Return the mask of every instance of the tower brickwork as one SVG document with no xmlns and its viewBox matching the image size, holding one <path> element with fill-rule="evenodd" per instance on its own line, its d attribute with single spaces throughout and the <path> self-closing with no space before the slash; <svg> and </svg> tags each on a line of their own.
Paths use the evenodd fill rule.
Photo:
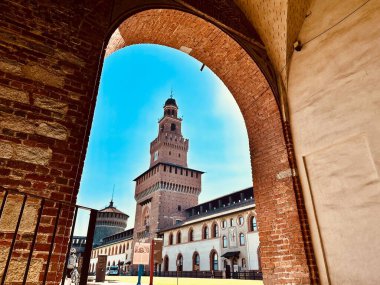
<svg viewBox="0 0 380 285">
<path fill-rule="evenodd" d="M 182 119 L 178 117 L 178 108 L 174 99 L 170 98 L 165 102 L 164 109 L 164 115 L 159 122 L 159 130 L 157 138 L 151 142 L 150 149 L 150 168 L 159 162 L 172 163 L 180 166 L 187 167 L 187 154 L 189 145 L 188 140 L 183 138 L 181 127 Z"/>
<path fill-rule="evenodd" d="M 136 178 L 135 198 L 137 203 L 136 210 L 134 232 L 134 237 L 135 241 L 142 240 L 148 240 L 153 237 L 160 230 L 185 219 L 185 209 L 192 207 L 198 204 L 198 197 L 201 192 L 201 177 L 203 172 L 194 169 L 188 168 L 187 159 L 187 155 L 189 147 L 189 143 L 188 139 L 183 138 L 181 129 L 182 119 L 178 117 L 178 107 L 174 98 L 170 98 L 165 102 L 164 109 L 164 115 L 159 121 L 159 125 L 158 136 L 151 142 L 150 149 L 150 168 L 142 174 Z"/>
</svg>

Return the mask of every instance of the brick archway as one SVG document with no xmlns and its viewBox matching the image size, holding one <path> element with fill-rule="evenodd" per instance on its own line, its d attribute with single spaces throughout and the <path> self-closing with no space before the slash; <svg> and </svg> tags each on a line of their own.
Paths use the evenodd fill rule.
<svg viewBox="0 0 380 285">
<path fill-rule="evenodd" d="M 282 122 L 277 103 L 276 82 L 263 46 L 256 33 L 245 24 L 243 16 L 230 7 L 227 0 L 221 8 L 213 2 L 196 16 L 182 11 L 197 13 L 179 1 L 153 1 L 157 8 L 177 8 L 181 10 L 149 10 L 152 6 L 134 8 L 140 1 L 116 1 L 113 7 L 109 1 L 98 0 L 75 5 L 70 1 L 45 1 L 23 2 L 5 1 L 0 10 L 1 47 L 0 84 L 1 127 L 0 142 L 0 218 L 0 255 L 7 257 L 0 261 L 0 278 L 3 273 L 5 261 L 9 256 L 9 268 L 17 268 L 17 275 L 5 274 L 5 282 L 12 283 L 45 281 L 49 284 L 58 284 L 63 269 L 69 233 L 91 125 L 106 38 L 110 30 L 126 19 L 122 26 L 128 34 L 115 49 L 128 45 L 148 42 L 170 46 L 178 49 L 184 46 L 191 49 L 190 55 L 204 63 L 217 74 L 230 90 L 237 102 L 245 120 L 249 139 L 261 243 L 262 268 L 265 283 L 312 283 L 317 278 L 317 274 L 304 206 L 300 187 L 293 175 L 295 167 L 288 124 Z M 36 228 L 38 233 L 34 244 L 30 238 Z M 46 247 L 45 240 L 54 240 L 51 247 Z M 42 216 L 41 223 L 37 225 L 39 212 Z M 30 268 L 26 268 L 27 260 L 31 260 Z M 237 32 L 229 33 L 231 25 Z M 201 18 L 214 22 L 214 26 Z M 49 270 L 42 274 L 46 266 Z"/>
<path fill-rule="evenodd" d="M 254 56 L 246 51 L 236 40 L 224 31 L 197 16 L 181 11 L 169 9 L 152 9 L 134 14 L 123 21 L 111 36 L 106 51 L 106 55 L 128 46 L 144 43 L 162 45 L 181 50 L 200 61 L 213 71 L 226 85 L 235 99 L 243 115 L 248 133 L 251 157 L 253 181 L 255 192 L 256 209 L 258 213 L 257 223 L 260 228 L 261 250 L 261 263 L 265 281 L 271 282 L 275 280 L 284 279 L 290 282 L 303 283 L 315 282 L 318 275 L 315 263 L 308 225 L 299 182 L 293 175 L 296 171 L 288 125 L 282 121 L 276 98 L 273 87 L 268 81 L 268 76 L 262 72 L 263 66 L 259 65 L 253 60 Z M 294 277 L 288 270 L 289 266 L 295 271 Z M 286 253 L 281 252 L 280 248 L 286 248 Z"/>
</svg>

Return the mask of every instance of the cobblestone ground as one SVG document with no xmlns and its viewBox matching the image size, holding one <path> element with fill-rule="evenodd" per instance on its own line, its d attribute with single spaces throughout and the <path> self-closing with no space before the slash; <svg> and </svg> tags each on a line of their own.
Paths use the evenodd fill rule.
<svg viewBox="0 0 380 285">
<path fill-rule="evenodd" d="M 179 278 L 177 283 L 177 278 L 161 277 L 155 277 L 153 284 L 156 285 L 216 285 L 263 285 L 263 281 L 253 280 L 219 279 L 193 278 Z M 137 276 L 113 276 L 111 277 L 107 277 L 105 282 L 101 283 L 89 282 L 88 285 L 94 284 L 99 285 L 97 284 L 128 285 L 136 285 L 137 281 Z M 142 277 L 142 285 L 149 285 L 149 277 Z"/>
</svg>

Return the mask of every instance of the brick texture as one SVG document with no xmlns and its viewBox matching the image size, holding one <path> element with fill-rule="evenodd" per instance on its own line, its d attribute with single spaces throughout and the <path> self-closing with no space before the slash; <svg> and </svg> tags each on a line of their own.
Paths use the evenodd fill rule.
<svg viewBox="0 0 380 285">
<path fill-rule="evenodd" d="M 98 68 L 102 52 L 102 47 L 109 21 L 110 7 L 106 1 L 1 1 L 0 6 L 0 176 L 0 191 L 3 197 L 6 190 L 10 190 L 4 204 L 0 221 L 0 278 L 4 278 L 6 284 L 22 284 L 25 274 L 27 284 L 41 284 L 45 279 L 47 284 L 58 284 L 62 275 L 74 207 L 69 206 L 75 204 L 94 106 L 93 94 L 97 88 Z M 3 275 L 9 251 L 13 238 L 15 241 L 6 276 Z M 11 194 L 16 192 L 34 194 L 27 197 L 23 211 L 21 209 L 24 195 Z M 37 219 L 44 198 L 46 199 L 42 211 L 42 219 L 37 227 Z M 35 228 L 37 233 L 33 249 L 32 244 Z M 26 264 L 31 253 L 31 260 L 28 270 Z M 48 275 L 44 274 L 49 259 Z M 20 217 L 18 232 L 15 227 Z"/>
</svg>

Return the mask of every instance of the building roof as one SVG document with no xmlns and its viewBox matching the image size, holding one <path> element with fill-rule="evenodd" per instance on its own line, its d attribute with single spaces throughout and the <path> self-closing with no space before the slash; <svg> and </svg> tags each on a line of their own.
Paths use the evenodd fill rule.
<svg viewBox="0 0 380 285">
<path fill-rule="evenodd" d="M 115 207 L 113 206 L 113 202 L 111 199 L 109 206 L 106 207 L 100 210 L 99 212 L 105 213 L 105 212 L 121 214 L 126 216 L 129 217 L 128 215 L 123 212 L 119 210 Z"/>
<path fill-rule="evenodd" d="M 176 100 L 172 98 L 170 98 L 166 100 L 164 107 L 169 106 L 174 106 L 178 108 L 177 103 L 176 105 Z"/>
<path fill-rule="evenodd" d="M 250 209 L 254 207 L 255 205 L 253 190 L 253 187 L 249 187 L 242 190 L 236 191 L 231 193 L 227 195 L 222 196 L 201 204 L 192 207 L 185 210 L 187 216 L 186 220 L 159 230 L 163 232 L 202 221 L 226 215 L 240 211 Z"/>
<path fill-rule="evenodd" d="M 190 210 L 192 208 L 196 207 L 210 203 L 215 202 L 218 200 L 229 197 L 236 194 L 238 195 L 243 192 L 247 192 L 245 193 L 251 192 L 253 198 L 253 191 L 254 191 L 252 186 L 246 188 L 234 191 L 225 195 L 217 197 L 213 199 L 209 200 L 197 205 L 187 209 L 185 210 Z"/>
<path fill-rule="evenodd" d="M 102 243 L 95 246 L 94 248 L 102 247 L 103 246 L 117 242 L 121 242 L 120 241 L 132 239 L 133 237 L 134 228 L 132 228 L 116 234 L 103 238 L 103 242 Z"/>
</svg>

